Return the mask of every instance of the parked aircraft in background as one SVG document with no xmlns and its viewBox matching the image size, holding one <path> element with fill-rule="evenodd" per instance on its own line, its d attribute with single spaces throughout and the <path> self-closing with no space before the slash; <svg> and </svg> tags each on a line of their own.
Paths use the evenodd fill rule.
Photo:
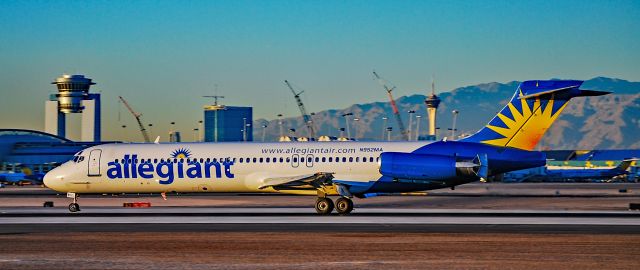
<svg viewBox="0 0 640 270">
<path fill-rule="evenodd" d="M 510 171 L 543 166 L 545 162 L 545 154 L 533 150 L 538 141 L 573 97 L 602 95 L 608 92 L 578 89 L 583 81 L 563 80 L 546 81 L 526 81 L 520 84 L 510 102 L 483 128 L 475 134 L 458 141 L 416 142 L 310 142 L 288 143 L 231 143 L 109 144 L 90 147 L 76 154 L 72 160 L 49 172 L 44 179 L 46 186 L 61 192 L 67 192 L 74 202 L 69 205 L 70 212 L 78 211 L 77 195 L 84 193 L 136 193 L 201 192 L 274 192 L 317 195 L 315 209 L 320 214 L 330 214 L 334 208 L 341 214 L 349 214 L 353 209 L 352 197 L 365 198 L 373 194 L 417 191 L 453 187 Z M 340 196 L 334 202 L 328 196 Z"/>
<path fill-rule="evenodd" d="M 639 160 L 636 158 L 622 160 L 619 165 L 613 168 L 591 168 L 587 167 L 583 168 L 553 167 L 547 167 L 544 174 L 539 176 L 545 180 L 552 181 L 574 181 L 587 180 L 591 181 L 602 180 L 609 180 L 624 177 L 629 174 L 628 169 L 634 161 Z"/>
<path fill-rule="evenodd" d="M 44 173 L 34 173 L 30 168 L 26 167 L 22 167 L 20 172 L 6 172 L 0 173 L 0 183 L 18 184 L 21 185 L 24 183 L 29 183 L 39 185 L 43 185 L 43 179 L 45 175 Z"/>
</svg>

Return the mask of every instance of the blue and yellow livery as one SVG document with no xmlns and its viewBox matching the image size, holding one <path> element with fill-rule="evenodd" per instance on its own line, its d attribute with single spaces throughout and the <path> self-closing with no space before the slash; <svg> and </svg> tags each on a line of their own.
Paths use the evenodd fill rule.
<svg viewBox="0 0 640 270">
<path fill-rule="evenodd" d="M 459 141 L 482 143 L 497 146 L 510 147 L 532 151 L 544 134 L 566 106 L 571 98 L 582 96 L 596 96 L 608 94 L 608 92 L 578 89 L 584 81 L 572 80 L 538 80 L 534 81 L 525 81 L 520 84 L 510 102 L 483 128 L 476 133 Z"/>
</svg>

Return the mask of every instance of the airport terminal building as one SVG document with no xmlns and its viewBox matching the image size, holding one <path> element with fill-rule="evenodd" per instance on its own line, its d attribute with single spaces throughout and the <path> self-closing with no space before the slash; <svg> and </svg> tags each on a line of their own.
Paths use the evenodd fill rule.
<svg viewBox="0 0 640 270">
<path fill-rule="evenodd" d="M 44 173 L 71 159 L 74 154 L 85 148 L 104 143 L 106 142 L 75 142 L 68 139 L 40 131 L 20 129 L 0 129 L 0 172 L 17 172 L 20 167 L 28 167 L 36 173 Z"/>
</svg>

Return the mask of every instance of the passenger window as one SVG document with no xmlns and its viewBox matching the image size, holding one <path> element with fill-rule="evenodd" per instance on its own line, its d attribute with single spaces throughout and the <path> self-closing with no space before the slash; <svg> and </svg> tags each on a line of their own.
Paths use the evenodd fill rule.
<svg viewBox="0 0 640 270">
<path fill-rule="evenodd" d="M 333 162 L 332 158 L 333 159 L 334 158 L 330 157 L 328 158 L 328 162 Z"/>
<path fill-rule="evenodd" d="M 349 157 L 349 162 L 353 162 L 353 157 Z"/>
<path fill-rule="evenodd" d="M 336 157 L 335 162 L 337 163 L 341 162 L 340 161 L 339 157 Z"/>
<path fill-rule="evenodd" d="M 257 162 L 257 158 L 254 157 L 252 161 L 254 162 L 252 163 L 256 163 Z"/>
<path fill-rule="evenodd" d="M 371 156 L 369 159 L 369 162 L 373 162 L 374 160 L 373 156 L 372 158 Z"/>
<path fill-rule="evenodd" d="M 379 160 L 379 157 L 376 157 L 376 162 L 380 161 Z"/>
<path fill-rule="evenodd" d="M 263 158 L 259 158 L 259 162 L 262 163 L 263 163 L 264 158 L 263 160 Z"/>
<path fill-rule="evenodd" d="M 288 163 L 292 161 L 291 160 L 288 156 L 286 159 L 287 164 Z"/>
<path fill-rule="evenodd" d="M 268 156 L 266 159 L 266 163 L 269 163 L 270 162 L 270 158 Z"/>
<path fill-rule="evenodd" d="M 280 157 L 279 162 L 282 163 L 283 163 L 283 159 L 284 158 Z"/>
<path fill-rule="evenodd" d="M 347 158 L 346 157 L 342 157 L 342 162 L 347 162 Z"/>
<path fill-rule="evenodd" d="M 298 162 L 298 161 L 297 157 L 294 157 L 293 160 L 294 163 Z"/>
<path fill-rule="evenodd" d="M 315 162 L 319 162 L 319 157 L 315 157 Z"/>
<path fill-rule="evenodd" d="M 239 161 L 241 163 L 243 163 L 243 158 L 240 158 Z"/>
<path fill-rule="evenodd" d="M 115 163 L 119 163 L 119 159 L 115 159 Z"/>
<path fill-rule="evenodd" d="M 359 157 L 356 157 L 355 161 L 358 162 L 359 162 Z"/>
<path fill-rule="evenodd" d="M 322 157 L 322 162 L 326 162 L 326 157 Z"/>
</svg>

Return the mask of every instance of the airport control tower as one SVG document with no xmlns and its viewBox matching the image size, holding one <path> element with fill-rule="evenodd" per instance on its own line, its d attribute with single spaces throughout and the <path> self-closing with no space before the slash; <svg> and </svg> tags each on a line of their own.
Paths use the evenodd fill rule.
<svg viewBox="0 0 640 270">
<path fill-rule="evenodd" d="M 97 142 L 101 141 L 101 117 L 100 94 L 96 93 L 89 93 L 90 86 L 95 84 L 91 79 L 87 78 L 83 75 L 63 75 L 51 83 L 56 85 L 58 93 L 51 95 L 49 100 L 45 104 L 45 132 L 57 135 L 61 137 L 66 137 L 66 114 L 75 113 L 82 113 L 81 128 L 81 141 L 92 141 Z"/>
<path fill-rule="evenodd" d="M 429 119 L 429 134 L 426 140 L 436 140 L 436 119 L 437 109 L 441 101 L 439 97 L 435 93 L 435 83 L 432 79 L 432 91 L 431 95 L 424 99 L 427 107 L 427 111 Z"/>
</svg>

